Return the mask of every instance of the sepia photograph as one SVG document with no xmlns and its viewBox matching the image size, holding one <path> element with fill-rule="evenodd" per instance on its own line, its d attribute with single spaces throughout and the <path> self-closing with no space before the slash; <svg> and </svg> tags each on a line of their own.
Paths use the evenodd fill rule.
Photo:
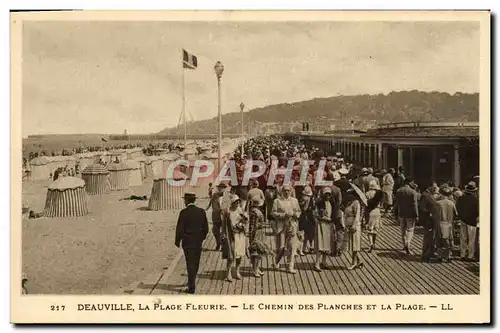
<svg viewBox="0 0 500 333">
<path fill-rule="evenodd" d="M 116 12 L 52 12 L 11 13 L 12 55 L 12 190 L 12 292 L 13 318 L 45 318 L 62 322 L 83 316 L 76 321 L 113 321 L 108 313 L 119 313 L 119 318 L 154 321 L 166 315 L 199 322 L 203 313 L 217 312 L 212 322 L 224 322 L 253 311 L 265 322 L 297 322 L 293 311 L 301 311 L 304 321 L 358 322 L 360 313 L 370 322 L 426 322 L 425 317 L 454 322 L 490 322 L 490 308 L 490 12 L 460 12 Z M 33 314 L 21 311 L 21 304 L 29 304 Z"/>
</svg>

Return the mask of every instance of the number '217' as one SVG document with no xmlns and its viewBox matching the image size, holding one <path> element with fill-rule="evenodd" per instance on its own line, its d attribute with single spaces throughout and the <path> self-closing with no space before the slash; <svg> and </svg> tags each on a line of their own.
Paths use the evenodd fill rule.
<svg viewBox="0 0 500 333">
<path fill-rule="evenodd" d="M 65 309 L 65 305 L 51 305 L 51 308 L 50 306 L 51 311 L 64 311 Z"/>
</svg>

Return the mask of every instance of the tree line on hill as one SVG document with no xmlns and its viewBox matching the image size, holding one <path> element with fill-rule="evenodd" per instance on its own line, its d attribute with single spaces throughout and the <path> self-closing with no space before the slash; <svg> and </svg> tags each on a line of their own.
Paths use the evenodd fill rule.
<svg viewBox="0 0 500 333">
<path fill-rule="evenodd" d="M 352 120 L 356 122 L 362 121 L 382 123 L 413 121 L 479 121 L 479 93 L 463 93 L 459 92 L 452 94 L 441 92 L 425 92 L 413 90 L 409 91 L 391 92 L 389 94 L 342 96 L 323 98 L 317 98 L 305 101 L 272 105 L 254 109 L 244 113 L 244 124 L 268 123 L 316 121 L 344 122 L 348 123 Z M 188 123 L 188 134 L 217 133 L 217 117 L 210 119 Z M 223 115 L 223 132 L 229 134 L 238 134 L 241 130 L 241 115 L 238 111 Z M 165 129 L 158 134 L 175 134 L 180 129 L 174 127 Z"/>
</svg>

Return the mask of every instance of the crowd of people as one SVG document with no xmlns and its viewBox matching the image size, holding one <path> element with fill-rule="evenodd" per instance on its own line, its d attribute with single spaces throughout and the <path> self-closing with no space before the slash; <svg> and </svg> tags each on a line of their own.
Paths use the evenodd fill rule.
<svg viewBox="0 0 500 333">
<path fill-rule="evenodd" d="M 320 272 L 328 268 L 328 256 L 340 256 L 348 252 L 350 259 L 349 270 L 360 269 L 364 266 L 360 256 L 362 235 L 366 234 L 368 242 L 367 254 L 377 249 L 377 236 L 382 229 L 382 216 L 393 216 L 400 227 L 401 247 L 405 255 L 414 255 L 412 240 L 416 225 L 422 227 L 424 235 L 421 260 L 425 262 L 433 261 L 450 262 L 456 240 L 454 236 L 459 232 L 460 260 L 478 261 L 477 233 L 479 218 L 478 177 L 473 178 L 463 189 L 448 183 L 439 185 L 433 182 L 420 189 L 411 177 L 406 176 L 402 167 L 376 171 L 370 166 L 354 165 L 347 156 L 337 153 L 333 156 L 329 156 L 318 148 L 306 146 L 298 141 L 288 141 L 278 136 L 256 137 L 245 143 L 243 152 L 239 146 L 232 157 L 237 166 L 238 184 L 223 181 L 209 189 L 210 202 L 205 211 L 212 210 L 212 230 L 216 243 L 216 248 L 227 262 L 226 271 L 226 281 L 242 278 L 240 271 L 243 257 L 250 257 L 254 277 L 262 277 L 261 263 L 264 256 L 272 256 L 274 269 L 279 269 L 281 260 L 285 259 L 286 271 L 291 274 L 296 274 L 295 257 L 310 254 L 315 254 L 314 270 Z M 242 185 L 244 168 L 248 159 L 263 161 L 268 167 L 265 173 L 250 181 L 249 187 Z M 268 184 L 270 165 L 277 160 L 278 168 L 286 168 L 291 159 L 294 164 L 291 182 L 285 183 L 283 174 L 277 175 L 273 184 Z M 194 292 L 194 279 L 193 275 L 200 262 L 186 256 L 188 267 L 189 292 Z M 300 165 L 306 160 L 314 161 L 309 170 L 306 183 L 300 182 Z M 274 250 L 265 242 L 265 231 L 270 226 L 274 241 Z M 179 223 L 177 230 L 178 247 L 185 231 Z M 326 186 L 316 184 L 318 175 L 333 184 Z M 186 203 L 192 206 L 195 198 L 191 197 Z M 318 168 L 325 166 L 323 170 L 318 172 Z"/>
</svg>

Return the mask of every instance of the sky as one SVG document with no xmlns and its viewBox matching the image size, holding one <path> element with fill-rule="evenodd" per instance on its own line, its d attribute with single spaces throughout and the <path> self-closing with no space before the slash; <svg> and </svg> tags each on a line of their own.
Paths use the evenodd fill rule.
<svg viewBox="0 0 500 333">
<path fill-rule="evenodd" d="M 250 109 L 272 104 L 296 102 L 314 98 L 347 95 L 388 93 L 392 91 L 411 90 L 454 92 L 479 92 L 479 23 L 475 22 L 179 22 L 25 21 L 23 26 L 22 77 L 22 123 L 23 136 L 38 134 L 105 133 L 152 133 L 177 125 L 182 108 L 182 48 L 198 56 L 198 69 L 185 71 L 185 89 L 186 109 L 192 120 L 213 119 L 217 114 L 217 82 L 213 69 L 215 62 L 221 61 L 225 68 L 222 78 L 222 113 L 237 112 L 242 101 Z"/>
</svg>

